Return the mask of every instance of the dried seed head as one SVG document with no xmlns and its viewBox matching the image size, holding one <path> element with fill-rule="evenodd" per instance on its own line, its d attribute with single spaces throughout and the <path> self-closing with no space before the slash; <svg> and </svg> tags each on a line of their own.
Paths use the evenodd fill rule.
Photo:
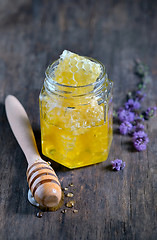
<svg viewBox="0 0 157 240">
<path fill-rule="evenodd" d="M 73 193 L 70 192 L 66 194 L 66 197 L 73 197 L 74 196 Z"/>
</svg>

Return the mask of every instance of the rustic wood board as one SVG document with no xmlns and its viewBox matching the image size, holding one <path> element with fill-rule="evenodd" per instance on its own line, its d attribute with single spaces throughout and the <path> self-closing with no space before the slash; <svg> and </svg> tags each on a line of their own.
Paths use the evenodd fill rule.
<svg viewBox="0 0 157 240">
<path fill-rule="evenodd" d="M 129 138 L 120 136 L 117 132 L 118 125 L 114 124 L 114 137 L 109 157 L 107 161 L 100 164 L 74 170 L 69 170 L 53 162 L 53 166 L 59 177 L 64 188 L 71 182 L 75 184 L 74 198 L 79 212 L 74 214 L 71 210 L 63 215 L 60 210 L 55 212 L 45 212 L 42 218 L 36 218 L 37 209 L 29 204 L 27 197 L 28 186 L 26 180 L 26 160 L 11 131 L 5 115 L 4 103 L 5 97 L 9 94 L 13 94 L 21 101 L 29 115 L 40 151 L 40 134 L 38 97 L 44 78 L 44 72 L 49 63 L 56 59 L 65 48 L 80 54 L 97 58 L 105 64 L 110 78 L 114 81 L 114 100 L 115 108 L 121 105 L 127 92 L 135 88 L 138 80 L 133 73 L 133 58 L 138 57 L 150 66 L 152 72 L 153 80 L 148 93 L 146 104 L 152 106 L 157 106 L 157 69 L 157 4 L 155 0 L 117 1 L 113 0 L 109 1 L 86 1 L 82 0 L 78 1 L 22 0 L 6 1 L 0 0 L 0 210 L 0 239 L 7 239 L 16 240 L 26 239 L 87 240 L 110 240 L 114 239 L 119 240 L 125 239 L 150 240 L 157 239 L 157 223 L 156 219 L 157 199 L 157 118 L 152 119 L 147 126 L 147 131 L 150 138 L 150 142 L 147 151 L 140 153 L 133 151 L 130 147 Z M 116 158 L 120 158 L 126 161 L 126 168 L 120 172 L 114 172 L 109 169 L 110 161 Z"/>
</svg>

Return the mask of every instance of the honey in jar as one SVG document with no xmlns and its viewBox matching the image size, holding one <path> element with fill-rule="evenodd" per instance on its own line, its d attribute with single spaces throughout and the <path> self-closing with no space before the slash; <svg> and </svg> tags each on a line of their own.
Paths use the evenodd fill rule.
<svg viewBox="0 0 157 240">
<path fill-rule="evenodd" d="M 111 80 L 109 80 L 104 65 L 95 59 L 80 56 L 69 51 L 64 50 L 60 58 L 50 65 L 47 69 L 43 87 L 39 96 L 40 106 L 41 139 L 42 143 L 42 151 L 44 155 L 57 162 L 71 169 L 89 165 L 104 161 L 107 159 L 112 140 L 112 92 L 113 84 Z"/>
</svg>

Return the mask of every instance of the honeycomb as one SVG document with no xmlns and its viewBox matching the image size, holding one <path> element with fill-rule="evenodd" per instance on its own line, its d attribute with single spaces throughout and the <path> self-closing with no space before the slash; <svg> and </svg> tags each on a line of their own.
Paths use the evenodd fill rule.
<svg viewBox="0 0 157 240">
<path fill-rule="evenodd" d="M 106 160 L 108 155 L 109 149 L 112 139 L 112 112 L 108 114 L 108 107 L 105 101 L 100 102 L 101 96 L 96 95 L 94 91 L 92 92 L 94 88 L 93 82 L 94 83 L 102 72 L 102 68 L 100 64 L 71 52 L 66 50 L 65 49 L 59 59 L 59 63 L 52 73 L 50 78 L 61 84 L 68 86 L 75 86 L 70 91 L 71 95 L 68 93 L 59 95 L 55 94 L 49 94 L 44 88 L 41 96 L 40 97 L 40 116 L 42 144 L 42 150 L 43 154 L 61 164 L 69 168 L 74 168 L 88 165 L 100 162 Z M 78 86 L 85 86 L 90 85 L 84 88 Z"/>
<path fill-rule="evenodd" d="M 67 50 L 64 50 L 60 57 L 59 62 L 59 64 L 54 73 L 55 77 L 54 78 L 55 81 L 62 84 L 70 86 L 84 86 L 89 84 L 94 83 L 99 76 L 101 72 L 101 67 L 99 63 L 96 63 L 90 60 L 85 57 L 80 56 Z"/>
</svg>

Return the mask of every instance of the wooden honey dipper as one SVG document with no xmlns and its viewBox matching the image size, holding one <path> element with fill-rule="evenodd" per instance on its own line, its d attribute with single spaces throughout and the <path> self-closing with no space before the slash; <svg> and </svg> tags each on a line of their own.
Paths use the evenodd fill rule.
<svg viewBox="0 0 157 240">
<path fill-rule="evenodd" d="M 27 176 L 28 185 L 31 192 L 33 196 L 37 203 L 42 207 L 53 208 L 57 208 L 61 201 L 62 196 L 62 192 L 61 188 L 60 183 L 54 171 L 51 166 L 40 157 L 36 144 L 35 139 L 31 125 L 26 112 L 20 102 L 13 96 L 9 94 L 6 98 L 5 102 L 6 114 L 12 130 L 15 136 L 25 155 L 28 163 Z"/>
</svg>

